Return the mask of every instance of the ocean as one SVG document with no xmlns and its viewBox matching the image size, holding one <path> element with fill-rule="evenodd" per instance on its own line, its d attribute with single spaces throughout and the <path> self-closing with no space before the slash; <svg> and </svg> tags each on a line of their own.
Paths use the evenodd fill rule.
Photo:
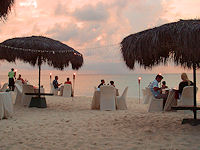
<svg viewBox="0 0 200 150">
<path fill-rule="evenodd" d="M 92 96 L 94 92 L 94 87 L 99 85 L 101 79 L 104 79 L 107 85 L 112 79 L 115 83 L 116 88 L 118 88 L 120 96 L 126 86 L 128 86 L 128 92 L 127 96 L 130 97 L 139 98 L 139 90 L 138 77 L 142 77 L 140 84 L 140 94 L 142 99 L 142 89 L 148 86 L 150 82 L 154 80 L 156 75 L 157 74 L 78 74 L 77 72 L 74 82 L 75 82 L 74 86 L 75 96 Z M 180 74 L 163 74 L 161 75 L 165 78 L 161 81 L 166 81 L 168 87 L 171 88 L 178 88 L 179 81 L 180 83 L 181 81 Z M 36 70 L 35 73 L 21 73 L 23 78 L 29 81 L 29 83 L 34 84 L 32 85 L 38 86 L 38 74 Z M 50 77 L 49 73 L 45 72 L 41 72 L 41 83 L 44 87 L 46 92 L 50 92 Z M 55 74 L 59 76 L 58 82 L 60 83 L 64 83 L 65 82 L 67 77 L 69 77 L 73 84 L 72 74 L 68 74 L 65 72 L 61 72 L 63 73 Z M 0 79 L 1 85 L 6 82 L 8 82 L 8 80 L 7 73 L 1 73 L 0 75 Z M 200 74 L 197 74 L 197 87 L 200 87 L 200 78 Z M 188 74 L 189 79 L 193 81 L 193 74 Z M 54 71 L 52 71 L 52 76 L 51 83 L 53 80 L 55 75 Z M 200 92 L 198 92 L 197 96 L 198 101 L 200 97 Z"/>
</svg>

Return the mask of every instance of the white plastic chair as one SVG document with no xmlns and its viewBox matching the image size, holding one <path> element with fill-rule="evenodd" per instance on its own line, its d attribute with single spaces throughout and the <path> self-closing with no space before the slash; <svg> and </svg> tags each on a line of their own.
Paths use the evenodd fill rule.
<svg viewBox="0 0 200 150">
<path fill-rule="evenodd" d="M 148 110 L 148 112 L 159 112 L 163 110 L 163 99 L 162 98 L 160 99 L 156 99 L 152 94 L 150 97 L 150 102 Z"/>
<path fill-rule="evenodd" d="M 8 87 L 8 83 L 5 83 L 1 89 L 0 88 L 0 92 L 5 92 L 6 91 Z"/>
<path fill-rule="evenodd" d="M 116 103 L 117 109 L 122 110 L 126 110 L 127 109 L 126 100 L 127 93 L 128 89 L 128 87 L 126 87 L 123 92 L 121 96 L 117 96 L 116 99 Z"/>
<path fill-rule="evenodd" d="M 185 105 L 193 106 L 194 105 L 193 101 L 194 97 L 194 87 L 192 86 L 187 86 L 183 88 L 182 95 L 181 94 L 179 105 L 182 106 L 187 106 Z M 196 86 L 196 91 L 197 93 L 198 89 Z"/>
<path fill-rule="evenodd" d="M 62 97 L 63 96 L 64 97 L 71 97 L 72 92 L 72 88 L 71 84 L 64 84 L 63 93 Z"/>
<path fill-rule="evenodd" d="M 58 95 L 58 89 L 55 89 L 52 83 L 50 83 L 51 91 L 49 92 L 55 94 L 53 95 Z"/>
<path fill-rule="evenodd" d="M 18 85 L 20 84 L 15 84 L 15 88 L 17 93 L 16 95 L 15 104 L 17 105 L 21 105 L 22 93 L 22 86 Z"/>
<path fill-rule="evenodd" d="M 22 85 L 22 102 L 21 100 L 22 106 L 29 106 L 31 99 L 33 96 L 34 95 L 27 95 L 24 93 L 36 93 L 34 91 L 34 87 L 31 85 L 24 85 L 26 84 Z"/>
<path fill-rule="evenodd" d="M 101 86 L 100 89 L 100 110 L 116 110 L 116 106 L 115 102 L 116 96 L 116 89 L 112 86 Z"/>
</svg>

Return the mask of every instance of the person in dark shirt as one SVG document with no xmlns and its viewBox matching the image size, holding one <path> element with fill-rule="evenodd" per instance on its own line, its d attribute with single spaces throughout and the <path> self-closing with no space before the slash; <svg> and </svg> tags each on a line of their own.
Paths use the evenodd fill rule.
<svg viewBox="0 0 200 150">
<path fill-rule="evenodd" d="M 114 82 L 115 81 L 110 81 L 110 85 L 114 87 L 115 87 Z"/>
<path fill-rule="evenodd" d="M 99 88 L 106 83 L 105 82 L 102 78 L 100 85 L 99 83 L 98 88 Z"/>
<path fill-rule="evenodd" d="M 59 90 L 59 86 L 63 83 L 58 84 L 58 76 L 55 76 L 55 81 L 54 79 L 53 84 L 54 88 Z"/>
<path fill-rule="evenodd" d="M 182 73 L 181 76 L 182 81 L 179 83 L 179 87 L 178 92 L 180 96 L 181 96 L 183 89 L 185 86 L 192 86 L 193 84 L 193 82 L 189 80 L 187 74 L 186 73 Z"/>
</svg>

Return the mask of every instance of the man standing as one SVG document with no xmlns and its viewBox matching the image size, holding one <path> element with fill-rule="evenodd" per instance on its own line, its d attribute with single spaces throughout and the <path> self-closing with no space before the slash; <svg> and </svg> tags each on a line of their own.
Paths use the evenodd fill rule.
<svg viewBox="0 0 200 150">
<path fill-rule="evenodd" d="M 11 70 L 8 74 L 9 80 L 9 89 L 13 91 L 14 91 L 14 83 L 15 85 L 14 79 L 16 75 L 16 72 L 14 72 L 14 68 L 11 68 Z"/>
<path fill-rule="evenodd" d="M 155 98 L 159 99 L 163 98 L 163 110 L 167 99 L 167 94 L 162 94 L 162 90 L 163 89 L 159 88 L 158 83 L 162 81 L 161 80 L 164 78 L 160 75 L 157 75 L 154 81 L 151 83 L 150 88 L 152 93 Z"/>
</svg>

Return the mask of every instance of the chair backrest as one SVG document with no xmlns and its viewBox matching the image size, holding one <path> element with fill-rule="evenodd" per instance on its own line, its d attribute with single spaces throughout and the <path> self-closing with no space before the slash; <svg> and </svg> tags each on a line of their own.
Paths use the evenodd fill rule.
<svg viewBox="0 0 200 150">
<path fill-rule="evenodd" d="M 17 80 L 16 79 L 15 84 L 19 84 L 21 87 L 23 84 L 21 80 Z"/>
<path fill-rule="evenodd" d="M 126 87 L 123 92 L 121 97 L 122 97 L 126 98 L 128 89 L 128 87 Z"/>
<path fill-rule="evenodd" d="M 24 84 L 23 86 L 22 84 L 22 92 L 23 94 L 28 93 L 34 93 L 34 87 L 32 85 L 28 85 Z"/>
<path fill-rule="evenodd" d="M 115 94 L 116 96 L 116 90 L 113 86 L 107 85 L 109 86 L 105 85 L 107 86 L 102 86 L 100 87 L 101 95 L 103 94 L 110 95 Z"/>
<path fill-rule="evenodd" d="M 116 97 L 116 88 L 115 88 L 112 86 L 101 86 L 100 89 L 100 110 L 116 110 L 116 105 L 115 101 Z"/>
<path fill-rule="evenodd" d="M 187 86 L 183 88 L 182 94 L 180 100 L 181 105 L 193 105 L 194 103 L 193 104 L 194 94 L 194 87 L 192 86 Z M 197 93 L 198 89 L 196 86 L 196 91 Z"/>
<path fill-rule="evenodd" d="M 5 92 L 7 90 L 8 84 L 9 83 L 5 83 L 1 89 L 0 90 L 1 92 Z"/>
<path fill-rule="evenodd" d="M 72 88 L 71 84 L 64 84 L 63 92 L 63 96 L 66 97 L 71 97 L 72 89 Z"/>
</svg>

